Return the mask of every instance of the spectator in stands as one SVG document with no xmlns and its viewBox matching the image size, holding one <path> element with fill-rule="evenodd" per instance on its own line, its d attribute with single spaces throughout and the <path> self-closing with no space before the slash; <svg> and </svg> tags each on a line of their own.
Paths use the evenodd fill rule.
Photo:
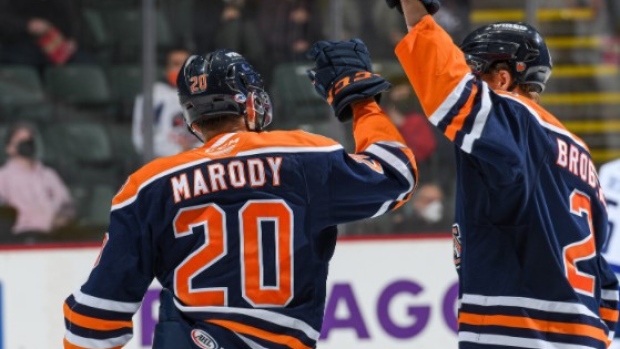
<svg viewBox="0 0 620 349">
<path fill-rule="evenodd" d="M 259 0 L 257 4 L 257 25 L 260 33 L 262 33 L 268 59 L 271 67 L 281 63 L 299 61 L 306 61 L 305 54 L 312 43 L 322 38 L 322 20 L 319 2 L 312 0 Z M 269 81 L 271 71 L 265 74 Z"/>
<path fill-rule="evenodd" d="M 178 101 L 176 82 L 177 76 L 185 61 L 189 56 L 189 51 L 182 48 L 173 48 L 166 54 L 165 73 L 165 81 L 159 81 L 154 84 L 153 91 L 153 130 L 154 152 L 155 157 L 169 156 L 196 147 L 197 140 L 187 129 L 183 119 L 182 108 Z M 142 154 L 144 147 L 143 133 L 145 128 L 143 114 L 143 95 L 138 95 L 135 100 L 132 127 L 132 139 L 137 152 Z"/>
<path fill-rule="evenodd" d="M 54 169 L 45 166 L 38 160 L 39 146 L 37 139 L 37 130 L 32 124 L 18 123 L 7 132 L 5 148 L 8 158 L 7 162 L 0 168 L 0 200 L 6 205 L 14 207 L 17 211 L 17 218 L 12 230 L 13 234 L 25 237 L 40 236 L 45 236 L 60 228 L 67 226 L 74 217 L 75 213 L 69 191 Z"/>
<path fill-rule="evenodd" d="M 0 56 L 0 63 L 17 64 L 25 64 L 35 66 L 40 70 L 49 64 L 62 65 L 68 63 L 91 63 L 92 59 L 90 55 L 80 49 L 77 38 L 78 28 L 77 29 L 78 17 L 73 0 L 49 0 L 45 1 L 37 0 L 0 0 L 0 42 L 2 49 Z"/>
<path fill-rule="evenodd" d="M 192 5 L 193 19 L 193 38 L 197 52 L 210 52 L 217 49 L 226 48 L 243 54 L 254 65 L 261 66 L 264 53 L 260 35 L 252 18 L 247 15 L 251 12 L 246 5 L 245 0 L 194 0 Z"/>
<path fill-rule="evenodd" d="M 426 183 L 419 187 L 409 203 L 404 206 L 401 210 L 396 211 L 391 214 L 392 226 L 391 231 L 394 233 L 441 233 L 450 232 L 452 220 L 447 217 L 446 212 L 446 202 L 444 193 L 442 189 L 438 184 L 432 183 Z"/>
</svg>

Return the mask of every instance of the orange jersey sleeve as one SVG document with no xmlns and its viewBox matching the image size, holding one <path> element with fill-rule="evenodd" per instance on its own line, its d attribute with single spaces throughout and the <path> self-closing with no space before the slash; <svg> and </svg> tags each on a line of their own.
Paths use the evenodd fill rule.
<svg viewBox="0 0 620 349">
<path fill-rule="evenodd" d="M 363 101 L 353 105 L 354 116 L 353 123 L 354 136 L 356 145 L 356 153 L 362 152 L 371 144 L 380 141 L 391 141 L 406 144 L 402 136 L 386 114 L 385 114 L 377 103 L 373 101 Z"/>
<path fill-rule="evenodd" d="M 430 116 L 434 114 L 446 99 L 462 81 L 465 76 L 471 72 L 460 49 L 454 44 L 451 38 L 434 20 L 431 16 L 425 16 L 396 47 L 396 54 L 418 97 L 426 114 Z M 456 127 L 463 122 L 462 118 L 456 117 L 452 120 Z M 460 115 L 464 116 L 468 114 L 464 107 Z M 472 98 L 477 94 L 471 93 Z M 425 52 L 422 57 L 421 52 Z M 423 64 L 420 60 L 424 60 Z"/>
</svg>

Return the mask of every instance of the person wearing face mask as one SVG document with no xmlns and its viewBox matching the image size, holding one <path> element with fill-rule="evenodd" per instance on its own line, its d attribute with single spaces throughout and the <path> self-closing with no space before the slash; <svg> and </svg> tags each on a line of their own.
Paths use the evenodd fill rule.
<svg viewBox="0 0 620 349">
<path fill-rule="evenodd" d="M 14 236 L 26 237 L 34 235 L 38 237 L 43 237 L 57 229 L 68 225 L 74 216 L 72 201 L 69 191 L 57 173 L 51 168 L 45 166 L 38 160 L 39 148 L 35 139 L 36 129 L 30 124 L 16 124 L 7 133 L 5 148 L 8 158 L 6 162 L 0 169 L 0 200 L 6 205 L 15 208 L 17 212 L 17 217 L 11 231 Z"/>
<path fill-rule="evenodd" d="M 409 204 L 402 208 L 403 210 L 395 212 L 392 217 L 392 227 L 391 231 L 395 233 L 441 233 L 450 231 L 451 221 L 445 214 L 444 193 L 440 186 L 434 183 L 428 183 L 422 185 L 417 189 L 417 193 L 412 198 Z"/>
<path fill-rule="evenodd" d="M 183 48 L 174 48 L 167 52 L 165 67 L 165 81 L 158 81 L 153 85 L 153 131 L 154 153 L 156 157 L 170 156 L 193 148 L 197 145 L 196 140 L 188 131 L 185 125 L 181 106 L 178 101 L 176 86 L 176 80 L 183 63 L 189 56 L 189 52 Z M 143 114 L 143 96 L 139 95 L 135 99 L 132 126 L 132 140 L 137 152 L 141 154 L 144 148 L 144 141 L 143 136 L 145 128 Z"/>
</svg>

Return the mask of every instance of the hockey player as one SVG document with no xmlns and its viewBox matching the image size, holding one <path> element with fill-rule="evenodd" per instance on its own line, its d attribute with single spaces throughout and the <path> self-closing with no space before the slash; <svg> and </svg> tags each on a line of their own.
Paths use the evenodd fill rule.
<svg viewBox="0 0 620 349">
<path fill-rule="evenodd" d="M 459 277 L 460 294 L 459 325 L 459 349 L 517 348 L 608 348 L 617 320 L 618 282 L 601 253 L 607 234 L 607 213 L 597 174 L 587 146 L 537 103 L 537 97 L 544 89 L 552 68 L 552 61 L 544 40 L 534 28 L 524 23 L 499 23 L 483 26 L 467 36 L 459 49 L 428 13 L 437 10 L 438 1 L 430 0 L 387 0 L 389 6 L 398 7 L 403 12 L 409 32 L 397 46 L 395 51 L 429 119 L 455 146 L 457 154 L 457 185 L 455 223 L 453 230 L 455 245 L 455 262 Z"/>
<path fill-rule="evenodd" d="M 187 125 L 205 143 L 201 148 L 153 161 L 132 174 L 113 200 L 109 229 L 98 261 L 85 284 L 65 300 L 64 311 L 66 328 L 65 349 L 98 348 L 121 348 L 132 338 L 132 318 L 154 277 L 163 285 L 159 323 L 156 328 L 153 349 L 211 348 L 242 349 L 307 349 L 315 347 L 323 319 L 328 264 L 336 246 L 337 224 L 380 215 L 401 205 L 409 199 L 417 182 L 414 158 L 395 128 L 374 100 L 374 96 L 390 87 L 383 78 L 370 73 L 371 65 L 365 45 L 358 41 L 339 43 L 320 42 L 313 49 L 315 87 L 324 93 L 342 121 L 352 118 L 357 154 L 347 154 L 341 145 L 330 139 L 300 131 L 263 132 L 272 119 L 270 102 L 260 76 L 240 54 L 223 49 L 203 56 L 191 56 L 184 65 L 178 79 L 179 94 Z M 331 88 L 339 80 L 348 84 L 337 89 Z"/>
<path fill-rule="evenodd" d="M 604 255 L 608 261 L 610 266 L 615 273 L 616 277 L 620 279 L 620 159 L 616 159 L 601 166 L 599 173 L 599 180 L 605 194 L 609 218 L 609 237 L 604 249 Z M 620 333 L 618 333 L 618 324 L 616 327 L 616 337 L 610 348 L 616 349 L 620 349 Z"/>
</svg>

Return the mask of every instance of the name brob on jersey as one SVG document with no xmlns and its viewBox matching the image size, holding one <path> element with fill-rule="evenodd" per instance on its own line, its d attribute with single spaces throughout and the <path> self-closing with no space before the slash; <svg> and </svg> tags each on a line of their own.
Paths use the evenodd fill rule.
<svg viewBox="0 0 620 349">
<path fill-rule="evenodd" d="M 460 285 L 459 334 L 459 349 L 517 348 L 608 348 L 617 319 L 618 283 L 601 252 L 607 236 L 607 215 L 604 197 L 587 146 L 549 113 L 533 101 L 513 93 L 491 91 L 486 83 L 472 75 L 462 52 L 429 15 L 416 25 L 396 48 L 396 52 L 431 122 L 451 140 L 457 149 L 457 190 L 454 235 L 454 254 Z"/>
<path fill-rule="evenodd" d="M 152 162 L 131 176 L 113 201 L 108 238 L 97 265 L 84 285 L 67 299 L 65 306 L 66 335 L 64 348 L 111 348 L 123 346 L 132 336 L 132 318 L 153 278 L 175 294 L 177 307 L 186 317 L 227 329 L 250 347 L 303 349 L 315 347 L 323 319 L 328 263 L 334 251 L 337 235 L 335 225 L 382 214 L 408 201 L 415 186 L 416 171 L 413 156 L 390 121 L 374 102 L 356 106 L 354 129 L 357 147 L 356 154 L 347 154 L 341 145 L 327 138 L 299 131 L 247 132 L 221 135 L 198 149 Z"/>
</svg>

